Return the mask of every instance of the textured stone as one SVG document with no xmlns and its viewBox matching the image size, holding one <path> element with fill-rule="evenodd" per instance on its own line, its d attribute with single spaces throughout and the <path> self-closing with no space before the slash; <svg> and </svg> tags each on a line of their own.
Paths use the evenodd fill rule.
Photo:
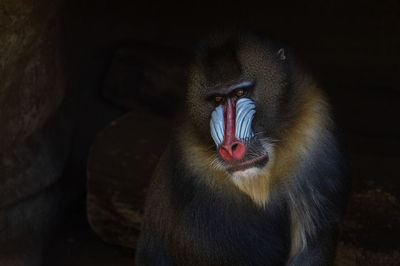
<svg viewBox="0 0 400 266">
<path fill-rule="evenodd" d="M 3 151 L 16 143 L 20 143 L 34 132 L 41 128 L 59 106 L 63 98 L 65 90 L 65 75 L 61 65 L 62 61 L 58 50 L 57 37 L 58 32 L 56 16 L 59 1 L 49 1 L 45 0 L 39 1 L 20 0 L 14 1 L 6 0 L 1 2 L 0 9 L 0 103 L 1 108 L 0 121 L 2 128 L 0 132 L 0 146 Z"/>
<path fill-rule="evenodd" d="M 0 4 L 0 125 L 0 239 L 0 266 L 41 265 L 41 248 L 44 235 L 48 232 L 50 222 L 56 213 L 58 201 L 58 193 L 50 187 L 61 177 L 68 152 L 68 132 L 57 114 L 65 94 L 65 72 L 57 41 L 58 27 L 57 16 L 59 1 L 4 0 Z"/>
<path fill-rule="evenodd" d="M 171 119 L 143 109 L 136 108 L 135 110 L 113 122 L 98 135 L 92 147 L 88 160 L 87 207 L 87 214 L 91 227 L 103 240 L 115 244 L 135 248 L 142 216 L 145 191 L 154 168 L 169 139 L 171 128 Z"/>
</svg>

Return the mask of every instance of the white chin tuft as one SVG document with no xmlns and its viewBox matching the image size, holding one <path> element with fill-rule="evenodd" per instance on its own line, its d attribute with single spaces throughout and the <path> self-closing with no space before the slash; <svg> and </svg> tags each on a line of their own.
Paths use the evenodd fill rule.
<svg viewBox="0 0 400 266">
<path fill-rule="evenodd" d="M 256 167 L 252 167 L 244 170 L 239 170 L 232 173 L 232 176 L 234 180 L 237 179 L 250 179 L 254 178 L 261 173 L 261 169 Z"/>
</svg>

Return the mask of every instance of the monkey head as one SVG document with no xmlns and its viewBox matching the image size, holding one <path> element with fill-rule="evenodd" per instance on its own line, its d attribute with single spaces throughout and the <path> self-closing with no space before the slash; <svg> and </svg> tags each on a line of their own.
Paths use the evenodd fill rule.
<svg viewBox="0 0 400 266">
<path fill-rule="evenodd" d="M 290 93 L 291 87 L 291 68 L 283 50 L 276 47 L 267 41 L 248 36 L 231 37 L 219 35 L 207 43 L 202 44 L 192 68 L 189 82 L 187 107 L 189 118 L 197 133 L 196 137 L 200 139 L 204 146 L 215 146 L 215 156 L 210 167 L 215 167 L 224 170 L 230 174 L 247 173 L 254 173 L 266 167 L 273 154 L 273 147 L 284 127 L 285 122 L 291 113 L 292 99 L 294 93 Z"/>
</svg>

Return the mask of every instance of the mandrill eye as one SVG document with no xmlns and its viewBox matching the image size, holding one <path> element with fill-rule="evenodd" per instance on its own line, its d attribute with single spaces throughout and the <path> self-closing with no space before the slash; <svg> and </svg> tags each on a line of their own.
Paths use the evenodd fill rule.
<svg viewBox="0 0 400 266">
<path fill-rule="evenodd" d="M 242 90 L 237 90 L 235 93 L 236 96 L 238 97 L 242 97 L 244 95 L 244 91 Z"/>
<path fill-rule="evenodd" d="M 221 102 L 222 101 L 222 97 L 220 96 L 215 96 L 215 98 L 214 98 L 216 102 Z"/>
</svg>

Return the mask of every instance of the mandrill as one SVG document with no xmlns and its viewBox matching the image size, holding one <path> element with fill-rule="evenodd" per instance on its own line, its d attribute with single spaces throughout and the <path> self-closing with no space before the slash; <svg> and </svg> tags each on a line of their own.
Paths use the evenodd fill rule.
<svg viewBox="0 0 400 266">
<path fill-rule="evenodd" d="M 335 136 L 335 126 L 330 115 L 330 107 L 315 81 L 291 58 L 269 40 L 259 36 L 237 31 L 218 34 L 200 44 L 190 70 L 187 92 L 186 110 L 180 117 L 181 124 L 157 167 L 147 196 L 141 234 L 136 255 L 136 265 L 176 265 L 183 266 L 230 265 L 333 265 L 338 224 L 343 212 L 348 190 L 344 159 Z"/>
</svg>

